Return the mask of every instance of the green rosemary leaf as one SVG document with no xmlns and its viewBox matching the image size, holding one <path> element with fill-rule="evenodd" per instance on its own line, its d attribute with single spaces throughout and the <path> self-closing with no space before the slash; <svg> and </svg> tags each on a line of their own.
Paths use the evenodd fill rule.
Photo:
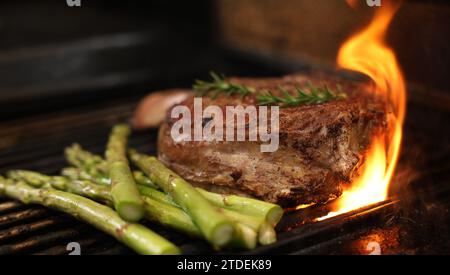
<svg viewBox="0 0 450 275">
<path fill-rule="evenodd" d="M 322 87 L 317 87 L 310 85 L 309 88 L 309 92 L 306 91 L 296 86 L 296 94 L 295 96 L 290 93 L 286 90 L 280 87 L 280 91 L 283 97 L 274 96 L 273 93 L 269 92 L 263 94 L 258 97 L 258 101 L 260 105 L 280 105 L 280 107 L 290 107 L 302 105 L 306 105 L 319 104 L 327 102 L 333 100 L 341 100 L 347 96 L 342 92 L 334 93 L 326 86 Z"/>
<path fill-rule="evenodd" d="M 193 88 L 199 96 L 204 96 L 210 92 L 212 92 L 212 97 L 216 99 L 218 95 L 223 94 L 230 96 L 235 95 L 239 95 L 243 97 L 255 92 L 253 88 L 238 84 L 230 82 L 224 75 L 220 75 L 216 73 L 211 71 L 210 74 L 213 81 L 209 82 L 200 80 L 196 80 L 195 85 L 194 83 Z"/>
<path fill-rule="evenodd" d="M 296 93 L 294 95 L 283 87 L 279 86 L 278 88 L 282 96 L 276 96 L 269 90 L 261 92 L 257 97 L 258 103 L 260 105 L 278 105 L 281 107 L 290 107 L 304 105 L 320 104 L 334 100 L 340 100 L 346 98 L 346 94 L 342 92 L 340 86 L 337 87 L 338 92 L 334 92 L 326 86 L 318 87 L 309 82 L 307 86 L 306 90 L 299 87 L 295 88 Z M 210 82 L 198 80 L 194 83 L 193 88 L 199 96 L 204 96 L 208 95 L 215 99 L 221 94 L 229 96 L 236 95 L 244 97 L 256 92 L 255 89 L 244 85 L 231 82 L 224 75 L 220 75 L 214 72 L 209 72 L 213 81 Z"/>
</svg>

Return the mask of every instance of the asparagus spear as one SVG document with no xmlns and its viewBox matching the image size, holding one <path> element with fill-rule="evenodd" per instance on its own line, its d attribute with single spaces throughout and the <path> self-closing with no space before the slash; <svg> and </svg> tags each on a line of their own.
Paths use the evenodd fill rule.
<svg viewBox="0 0 450 275">
<path fill-rule="evenodd" d="M 276 233 L 275 229 L 267 222 L 263 222 L 260 226 L 258 232 L 258 242 L 263 245 L 266 245 L 274 243 L 277 240 Z"/>
<path fill-rule="evenodd" d="M 51 177 L 35 172 L 26 170 L 13 170 L 8 172 L 8 177 L 15 181 L 26 181 L 26 183 L 33 187 L 35 187 L 39 188 L 43 186 L 48 182 L 50 181 Z"/>
<path fill-rule="evenodd" d="M 24 183 L 17 182 L 0 177 L 0 194 L 20 201 L 27 204 L 32 203 L 39 204 L 64 212 L 90 224 L 102 231 L 109 234 L 118 240 L 141 254 L 179 254 L 179 249 L 173 244 L 152 231 L 141 225 L 129 223 L 121 219 L 116 212 L 108 207 L 95 202 L 89 199 L 73 194 L 52 189 L 38 189 L 31 187 Z"/>
<path fill-rule="evenodd" d="M 283 209 L 278 205 L 254 199 L 233 195 L 225 195 L 209 192 L 200 188 L 196 188 L 200 193 L 211 202 L 217 206 L 236 211 L 253 216 L 265 218 L 270 225 L 275 226 L 281 218 L 283 214 Z M 72 154 L 76 155 L 78 154 L 81 156 L 76 156 L 75 158 L 83 161 L 82 167 L 87 166 L 91 163 L 99 163 L 96 156 L 84 150 L 78 145 Z M 151 187 L 155 187 L 155 184 L 147 177 L 139 171 L 135 171 L 134 176 L 137 183 Z M 109 179 L 98 180 L 106 183 Z M 96 170 L 101 170 L 102 165 L 100 161 L 100 168 Z"/>
<path fill-rule="evenodd" d="M 72 193 L 90 198 L 94 200 L 106 203 L 111 205 L 112 201 L 110 195 L 110 188 L 106 186 L 96 185 L 88 181 L 84 180 L 72 180 L 64 177 L 56 176 L 49 176 L 41 174 L 36 172 L 24 170 L 13 170 L 8 172 L 8 177 L 16 181 L 24 182 L 34 187 L 43 188 L 53 188 L 58 190 Z"/>
<path fill-rule="evenodd" d="M 252 220 L 253 224 L 257 223 L 258 225 L 265 221 L 272 227 L 276 225 L 280 219 L 283 213 L 283 211 L 281 207 L 277 205 L 249 198 L 232 195 L 225 195 L 213 193 L 200 188 L 196 188 L 206 199 L 215 205 L 223 209 L 224 213 L 234 218 L 234 220 Z M 178 206 L 170 196 L 149 186 L 149 184 L 144 185 L 138 184 L 138 188 L 141 194 L 141 195 L 150 197 L 160 202 L 176 206 Z"/>
<path fill-rule="evenodd" d="M 98 185 L 88 181 L 70 179 L 65 177 L 51 176 L 44 175 L 33 171 L 23 170 L 12 170 L 8 172 L 8 177 L 18 182 L 24 182 L 33 187 L 42 188 L 53 188 L 58 190 L 76 194 L 86 197 L 96 201 L 100 201 L 112 204 L 112 198 L 110 194 L 110 188 L 105 186 Z M 177 206 L 161 202 L 152 198 L 155 195 L 152 193 L 160 193 L 155 196 L 161 198 L 163 196 L 167 198 L 165 194 L 154 189 L 151 189 L 152 196 L 148 197 L 143 197 L 146 218 L 153 221 L 157 222 L 193 236 L 201 236 L 201 234 L 191 220 L 188 215 Z"/>
<path fill-rule="evenodd" d="M 250 198 L 240 196 L 219 194 L 207 191 L 201 188 L 196 188 L 205 198 L 216 206 L 260 218 L 266 219 L 269 224 L 274 227 L 280 220 L 283 214 L 283 209 L 278 205 Z M 83 176 L 83 172 L 75 168 L 65 168 L 63 171 L 63 175 L 73 179 L 89 179 L 97 184 L 99 182 L 104 183 L 110 181 L 107 177 L 103 177 Z M 146 192 L 153 192 L 147 187 L 157 188 L 153 182 L 139 171 L 135 171 L 133 172 L 136 182 L 141 193 Z M 168 201 L 162 201 L 165 202 L 171 203 Z"/>
<path fill-rule="evenodd" d="M 224 215 L 232 221 L 240 225 L 238 227 L 239 232 L 233 236 L 233 245 L 248 248 L 253 248 L 255 247 L 257 236 L 260 243 L 264 245 L 272 243 L 276 241 L 276 231 L 261 218 L 242 214 L 238 212 L 226 209 L 221 209 L 222 214 Z M 160 203 L 174 207 L 180 207 L 170 196 L 162 192 L 146 186 L 138 185 L 141 195 L 154 200 Z M 251 229 L 254 233 L 250 233 Z"/>
<path fill-rule="evenodd" d="M 109 186 L 111 185 L 111 181 L 109 177 L 105 176 L 100 176 L 98 175 L 96 176 L 87 172 L 84 170 L 77 168 L 71 167 L 67 167 L 62 170 L 61 173 L 62 176 L 75 180 L 85 180 L 93 182 L 100 185 Z"/>
<path fill-rule="evenodd" d="M 177 205 L 173 201 L 169 196 L 157 190 L 144 186 L 140 186 L 147 191 L 148 196 L 142 193 L 144 202 L 145 214 L 147 219 L 195 237 L 201 237 L 202 235 L 189 216 Z M 23 170 L 13 170 L 8 172 L 8 176 L 12 179 L 25 182 L 32 186 L 40 188 L 54 188 L 59 190 L 73 193 L 90 198 L 94 200 L 108 203 L 112 203 L 112 199 L 109 193 L 109 188 L 104 186 L 97 185 L 89 181 L 75 180 L 57 176 L 48 176 L 36 172 Z M 251 249 L 255 247 L 256 243 L 256 233 L 250 232 L 249 228 L 251 229 L 259 226 L 253 217 L 249 217 L 227 210 L 231 219 L 237 222 L 242 222 L 242 226 L 239 224 L 239 232 L 233 236 L 233 245 L 242 248 Z"/>
<path fill-rule="evenodd" d="M 226 216 L 222 214 L 220 209 L 213 205 L 208 201 L 193 187 L 183 179 L 167 168 L 154 157 L 147 157 L 132 151 L 131 158 L 140 169 L 150 177 L 151 181 L 157 184 L 167 193 L 171 195 L 175 202 L 190 216 L 192 220 L 197 226 L 208 241 L 217 246 L 222 246 L 228 243 L 232 237 L 234 229 L 234 225 Z"/>
<path fill-rule="evenodd" d="M 244 248 L 249 249 L 253 249 L 256 247 L 257 241 L 257 233 L 251 228 L 241 223 L 235 223 L 234 226 L 233 238 L 231 240 L 231 244 L 235 246 Z"/>
<path fill-rule="evenodd" d="M 141 196 L 149 197 L 163 203 L 178 207 L 171 197 L 154 188 L 148 187 L 149 186 L 156 187 L 146 176 L 142 175 L 140 171 L 139 172 L 135 171 L 134 174 L 141 178 L 141 181 L 135 181 L 139 184 L 137 186 Z M 70 167 L 62 170 L 62 175 L 74 181 L 80 180 L 84 180 L 89 181 L 96 184 L 100 181 L 105 183 L 111 180 L 106 177 L 101 178 L 90 175 L 79 169 Z M 31 185 L 39 187 L 42 183 L 38 180 L 35 179 L 37 178 L 45 180 L 47 179 L 42 177 L 44 176 L 32 171 L 14 170 L 9 172 L 9 176 L 16 179 L 24 179 Z"/>
<path fill-rule="evenodd" d="M 230 210 L 224 207 L 222 210 L 222 213 L 235 222 L 243 224 L 257 232 L 258 240 L 260 244 L 265 245 L 272 243 L 276 241 L 276 233 L 272 226 L 267 222 L 265 221 L 266 215 L 249 215 L 242 212 L 249 212 L 245 211 L 237 212 L 239 211 Z M 180 207 L 173 200 L 170 196 L 162 192 L 150 187 L 138 184 L 138 188 L 141 196 L 147 197 L 157 202 L 167 205 L 175 207 Z M 203 189 L 197 188 L 198 191 L 205 193 L 205 196 L 208 200 L 211 196 L 213 204 L 216 200 L 215 199 L 217 194 L 205 191 Z M 223 195 L 219 195 L 226 201 L 227 196 Z M 215 203 L 219 206 L 223 205 L 223 203 Z M 235 204 L 231 204 L 232 207 L 237 205 Z M 79 174 L 77 173 L 73 173 L 74 175 Z M 248 198 L 244 198 L 243 197 L 244 201 Z M 243 208 L 237 208 L 240 210 Z M 257 209 L 262 209 L 260 208 L 254 208 Z M 250 212 L 253 214 L 255 212 Z"/>
<path fill-rule="evenodd" d="M 138 188 L 141 195 L 142 196 L 148 197 L 160 202 L 166 204 L 176 207 L 179 207 L 177 203 L 168 195 L 160 191 L 156 190 L 156 189 L 141 185 L 138 185 Z"/>
<path fill-rule="evenodd" d="M 106 162 L 101 156 L 93 154 L 90 152 L 83 149 L 80 145 L 76 143 L 65 149 L 65 155 L 68 162 L 72 165 L 81 169 L 91 175 L 98 177 L 105 177 L 108 173 L 108 167 Z"/>
<path fill-rule="evenodd" d="M 62 170 L 62 174 L 70 178 L 80 178 L 93 181 L 93 182 L 104 185 L 111 185 L 111 180 L 107 177 L 108 173 L 108 166 L 106 161 L 101 157 L 83 149 L 79 144 L 74 144 L 65 149 L 66 160 L 72 165 L 76 167 L 76 168 L 69 167 Z M 145 174 L 140 171 L 133 171 L 133 175 L 136 182 L 143 185 L 158 188 L 158 186 L 151 182 L 149 178 L 145 176 Z"/>
<path fill-rule="evenodd" d="M 211 202 L 217 206 L 236 211 L 245 214 L 263 218 L 273 227 L 279 222 L 283 214 L 283 209 L 278 205 L 270 203 L 255 199 L 240 196 L 232 195 L 226 195 L 210 192 L 200 188 L 197 188 L 198 191 Z"/>
<path fill-rule="evenodd" d="M 195 189 L 202 194 L 208 201 L 225 210 L 233 210 L 226 213 L 237 213 L 235 215 L 241 214 L 241 215 L 248 215 L 254 217 L 259 220 L 260 219 L 267 221 L 268 224 L 273 227 L 279 222 L 283 214 L 283 209 L 278 205 L 250 198 L 233 195 L 226 195 L 210 192 L 200 188 Z M 174 204 L 173 200 L 165 194 L 152 188 L 146 186 L 138 185 L 141 194 L 145 194 L 159 201 L 171 204 Z"/>
<path fill-rule="evenodd" d="M 259 242 L 262 244 L 268 244 L 276 241 L 276 233 L 273 228 L 280 219 L 283 213 L 281 206 L 249 198 L 232 195 L 223 195 L 210 192 L 203 189 L 197 188 L 208 200 L 217 206 L 227 209 L 232 209 L 233 211 L 224 212 L 228 217 L 235 221 L 243 223 L 255 230 L 258 234 Z M 142 196 L 143 195 L 154 199 L 157 201 L 179 207 L 172 199 L 171 197 L 163 193 L 148 187 L 147 186 L 155 188 L 155 184 L 140 171 L 135 171 L 134 176 L 137 183 L 139 183 L 138 188 Z M 242 215 L 239 217 L 235 217 L 238 215 L 235 211 L 239 212 L 259 218 L 266 219 L 269 224 L 262 224 L 262 221 L 253 222 L 248 218 Z M 71 170 L 74 168 L 67 168 L 63 170 L 63 174 L 70 176 L 72 178 L 79 178 L 82 173 Z M 96 182 L 100 181 L 103 183 L 110 181 L 108 179 L 95 178 Z M 86 159 L 87 162 L 94 163 L 94 160 Z M 85 156 L 89 156 L 89 154 L 83 153 L 81 154 Z M 79 146 L 78 150 L 82 150 Z"/>
<path fill-rule="evenodd" d="M 260 200 L 234 195 L 227 195 L 219 194 L 207 191 L 201 188 L 196 188 L 201 194 L 211 202 L 217 206 L 232 210 L 257 217 L 264 217 L 273 227 L 277 224 L 281 218 L 283 214 L 283 209 L 279 205 L 262 201 Z M 134 156 L 150 157 L 140 154 L 136 153 L 134 150 L 130 150 L 130 154 Z M 152 180 L 150 177 L 150 183 Z"/>
<path fill-rule="evenodd" d="M 159 202 L 148 197 L 144 197 L 146 211 L 148 219 L 153 220 L 169 227 L 196 237 L 201 237 L 202 234 L 194 224 L 189 216 L 183 210 L 178 207 Z M 249 226 L 248 226 L 240 220 L 235 223 L 235 229 L 231 243 L 234 246 L 249 249 L 254 249 L 258 240 L 256 231 Z"/>
<path fill-rule="evenodd" d="M 135 180 L 137 184 L 139 184 L 143 186 L 151 187 L 155 189 L 159 189 L 159 187 L 150 180 L 143 172 L 139 171 L 133 171 L 133 175 Z"/>
<path fill-rule="evenodd" d="M 162 203 L 147 197 L 144 197 L 143 199 L 145 203 L 144 207 L 145 207 L 146 219 L 156 222 L 168 227 L 195 237 L 201 237 L 202 235 L 198 228 L 194 224 L 191 219 L 184 211 L 177 207 Z"/>
<path fill-rule="evenodd" d="M 111 181 L 111 196 L 112 196 L 115 208 L 121 217 L 126 220 L 132 222 L 136 222 L 143 218 L 144 214 L 144 205 L 135 182 L 126 157 L 126 149 L 127 139 L 130 133 L 130 129 L 127 125 L 121 124 L 113 127 L 108 143 L 106 153 L 106 157 L 108 164 L 108 174 Z"/>
</svg>

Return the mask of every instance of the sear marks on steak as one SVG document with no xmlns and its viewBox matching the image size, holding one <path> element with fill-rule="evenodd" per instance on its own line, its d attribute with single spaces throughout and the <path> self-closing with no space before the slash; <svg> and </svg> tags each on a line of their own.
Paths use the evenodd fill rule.
<svg viewBox="0 0 450 275">
<path fill-rule="evenodd" d="M 165 121 L 160 128 L 158 140 L 158 155 L 160 160 L 191 183 L 216 192 L 229 193 L 251 196 L 288 207 L 301 204 L 322 203 L 341 195 L 344 185 L 350 183 L 364 160 L 364 154 L 373 137 L 378 132 L 386 130 L 386 115 L 384 101 L 373 94 L 369 83 L 357 83 L 321 75 L 310 77 L 299 75 L 291 75 L 280 78 L 231 78 L 232 82 L 239 83 L 253 87 L 258 91 L 265 90 L 277 91 L 280 86 L 291 91 L 296 87 L 304 87 L 311 84 L 318 86 L 326 85 L 335 91 L 338 87 L 347 94 L 347 99 L 315 105 L 280 108 L 280 147 L 275 153 L 260 153 L 260 143 L 247 141 L 241 142 L 177 142 L 172 139 L 170 133 L 171 127 L 176 120 L 170 118 L 170 109 Z M 214 99 L 207 97 L 203 97 L 203 109 L 212 104 L 223 108 L 228 105 L 257 105 L 256 94 L 246 97 L 221 95 Z M 193 96 L 180 103 L 193 110 Z"/>
</svg>

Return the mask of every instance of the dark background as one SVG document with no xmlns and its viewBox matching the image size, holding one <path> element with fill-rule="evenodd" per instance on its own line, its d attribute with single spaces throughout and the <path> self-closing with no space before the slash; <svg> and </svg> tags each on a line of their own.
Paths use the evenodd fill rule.
<svg viewBox="0 0 450 275">
<path fill-rule="evenodd" d="M 0 8 L 0 112 L 2 119 L 69 107 L 75 104 L 87 104 L 93 101 L 100 101 L 119 96 L 128 96 L 132 93 L 143 93 L 160 86 L 151 83 L 167 83 L 167 86 L 184 84 L 190 72 L 194 72 L 206 62 L 204 55 L 209 55 L 209 26 L 210 18 L 208 1 L 195 1 L 189 4 L 184 1 L 178 1 L 167 4 L 167 1 L 82 1 L 82 7 L 68 7 L 65 0 L 45 1 L 1 1 Z"/>
<path fill-rule="evenodd" d="M 194 78 L 205 77 L 210 69 L 229 74 L 257 76 L 276 75 L 301 70 L 319 69 L 323 70 L 334 69 L 337 50 L 345 39 L 370 21 L 374 8 L 363 7 L 364 0 L 357 10 L 350 9 L 343 0 L 330 1 L 326 0 L 311 1 L 301 0 L 226 0 L 166 1 L 162 0 L 134 1 L 108 1 L 82 0 L 82 7 L 68 7 L 65 0 L 18 1 L 0 1 L 0 120 L 67 108 L 74 105 L 86 104 L 130 95 L 138 97 L 154 90 L 180 86 L 189 88 Z M 417 88 L 409 92 L 410 98 L 420 101 L 424 98 L 432 104 L 450 106 L 448 67 L 450 63 L 449 30 L 450 6 L 448 1 L 405 1 L 390 28 L 388 42 L 394 47 L 409 83 Z"/>
</svg>

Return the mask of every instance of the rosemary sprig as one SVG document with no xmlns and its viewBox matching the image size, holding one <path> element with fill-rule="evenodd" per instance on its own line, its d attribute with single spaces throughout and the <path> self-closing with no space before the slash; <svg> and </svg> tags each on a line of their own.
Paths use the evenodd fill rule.
<svg viewBox="0 0 450 275">
<path fill-rule="evenodd" d="M 224 94 L 229 96 L 234 95 L 239 95 L 243 97 L 255 92 L 255 89 L 247 86 L 234 83 L 230 82 L 224 75 L 219 75 L 214 72 L 210 72 L 213 81 L 209 82 L 200 80 L 196 80 L 195 85 L 194 83 L 193 88 L 199 96 L 203 96 L 211 92 L 212 94 L 212 98 L 216 98 L 220 94 Z"/>
<path fill-rule="evenodd" d="M 346 94 L 340 91 L 336 93 L 332 92 L 327 86 L 320 87 L 316 87 L 310 84 L 308 88 L 309 92 L 296 86 L 296 95 L 291 95 L 285 88 L 279 87 L 280 91 L 282 92 L 282 96 L 275 96 L 270 90 L 258 96 L 259 105 L 278 105 L 281 107 L 290 107 L 302 105 L 308 105 L 319 104 L 327 102 L 334 100 L 340 100 L 346 98 Z"/>
<path fill-rule="evenodd" d="M 346 98 L 346 94 L 341 91 L 339 86 L 337 92 L 332 91 L 326 86 L 320 87 L 314 86 L 310 83 L 308 86 L 307 90 L 296 87 L 296 95 L 291 95 L 290 92 L 280 86 L 279 88 L 283 96 L 275 96 L 271 91 L 267 91 L 257 96 L 258 104 L 261 105 L 278 105 L 281 107 L 289 107 L 301 105 L 306 105 L 319 104 L 334 100 L 340 100 Z M 193 86 L 193 88 L 197 93 L 198 96 L 210 95 L 214 99 L 220 94 L 229 95 L 239 95 L 243 97 L 256 92 L 254 88 L 239 84 L 233 83 L 227 79 L 224 75 L 219 75 L 214 72 L 210 72 L 213 81 L 212 82 L 197 80 Z"/>
</svg>

